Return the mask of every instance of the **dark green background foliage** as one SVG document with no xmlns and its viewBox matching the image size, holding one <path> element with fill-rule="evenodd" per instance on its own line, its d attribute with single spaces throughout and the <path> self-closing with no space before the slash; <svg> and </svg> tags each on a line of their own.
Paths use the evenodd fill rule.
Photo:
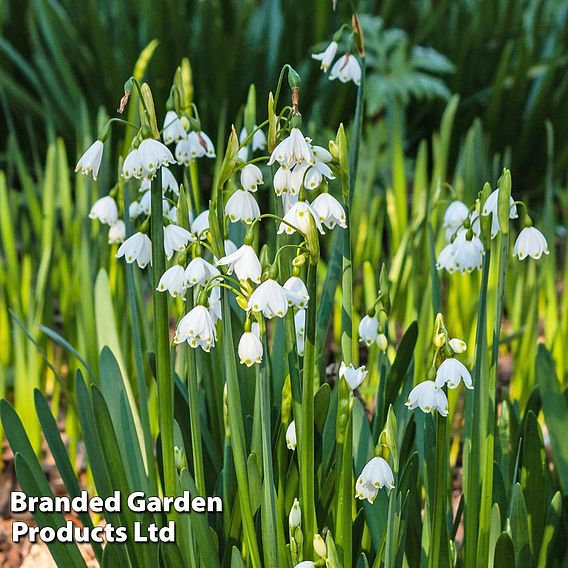
<svg viewBox="0 0 568 568">
<path fill-rule="evenodd" d="M 264 105 L 266 91 L 273 88 L 281 65 L 289 61 L 303 77 L 303 116 L 326 121 L 331 128 L 352 115 L 353 88 L 324 89 L 325 79 L 308 55 L 326 43 L 341 23 L 348 22 L 352 8 L 349 2 L 338 0 L 335 14 L 331 8 L 332 0 L 209 0 L 205 1 L 165 0 L 3 0 L 0 4 L 0 94 L 3 128 L 0 134 L 1 168 L 8 160 L 10 138 L 41 156 L 49 138 L 61 134 L 71 148 L 76 143 L 79 124 L 85 124 L 86 110 L 102 106 L 110 113 L 116 108 L 123 84 L 143 48 L 154 38 L 161 42 L 150 63 L 148 78 L 160 104 L 167 95 L 170 78 L 183 55 L 190 57 L 196 84 L 195 98 L 200 108 L 204 128 L 215 133 L 223 112 L 230 121 L 237 116 L 251 82 L 256 82 L 259 104 Z M 369 56 L 368 121 L 382 121 L 382 106 L 391 96 L 407 107 L 406 148 L 412 153 L 418 140 L 429 136 L 437 126 L 448 94 L 460 94 L 455 141 L 463 141 L 476 116 L 480 118 L 487 156 L 499 153 L 506 158 L 515 174 L 517 190 L 533 195 L 543 189 L 546 151 L 545 119 L 551 121 L 555 134 L 555 173 L 563 173 L 568 165 L 568 73 L 568 2 L 561 0 L 388 0 L 381 2 L 369 0 L 354 3 L 358 13 L 376 18 L 363 18 Z"/>
</svg>

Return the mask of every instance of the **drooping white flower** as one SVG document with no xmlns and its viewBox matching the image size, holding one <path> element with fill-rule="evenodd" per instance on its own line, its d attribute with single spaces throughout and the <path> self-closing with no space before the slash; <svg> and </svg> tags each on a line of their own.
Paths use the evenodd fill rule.
<svg viewBox="0 0 568 568">
<path fill-rule="evenodd" d="M 293 234 L 298 229 L 304 234 L 308 233 L 310 229 L 310 217 L 312 218 L 318 231 L 322 234 L 324 233 L 318 214 L 310 204 L 304 201 L 295 203 L 284 216 L 283 219 L 286 223 L 281 222 L 278 230 L 278 234 L 284 233 L 289 234 Z"/>
<path fill-rule="evenodd" d="M 483 260 L 484 250 L 482 241 L 474 235 L 468 238 L 468 231 L 461 231 L 455 239 L 452 245 L 453 267 L 463 273 L 467 272 L 470 273 L 477 269 L 481 269 Z"/>
<path fill-rule="evenodd" d="M 273 184 L 274 190 L 276 195 L 279 196 L 288 191 L 290 184 L 290 174 L 291 176 L 290 168 L 286 167 L 280 166 L 276 172 L 273 179 Z"/>
<path fill-rule="evenodd" d="M 321 146 L 316 145 L 312 145 L 311 148 L 317 163 L 318 162 L 326 163 L 331 162 L 333 158 L 330 152 L 325 148 Z"/>
<path fill-rule="evenodd" d="M 162 136 L 165 144 L 176 143 L 188 136 L 178 116 L 175 111 L 171 110 L 166 112 L 165 119 L 164 119 Z"/>
<path fill-rule="evenodd" d="M 300 309 L 295 313 L 294 317 L 296 340 L 296 344 L 297 352 L 299 356 L 303 356 L 304 352 L 305 342 L 305 318 L 306 310 Z"/>
<path fill-rule="evenodd" d="M 329 67 L 333 61 L 335 57 L 338 48 L 338 44 L 336 41 L 332 41 L 323 52 L 319 53 L 312 54 L 312 58 L 321 62 L 320 67 L 323 72 L 327 73 Z"/>
<path fill-rule="evenodd" d="M 144 211 L 139 201 L 135 201 L 130 204 L 129 209 L 129 215 L 130 219 L 135 219 L 145 212 Z"/>
<path fill-rule="evenodd" d="M 189 243 L 196 241 L 189 231 L 175 224 L 171 224 L 164 227 L 164 248 L 166 256 L 168 260 L 173 256 L 174 252 L 181 250 Z"/>
<path fill-rule="evenodd" d="M 306 173 L 310 167 L 306 162 L 302 162 L 289 168 L 288 183 L 288 191 L 290 195 L 299 195 L 301 189 L 304 184 L 304 181 Z"/>
<path fill-rule="evenodd" d="M 294 568 L 313 568 L 315 567 L 315 563 L 313 561 L 305 560 L 307 561 L 303 561 L 295 565 Z"/>
<path fill-rule="evenodd" d="M 276 316 L 281 318 L 285 316 L 288 310 L 288 293 L 279 283 L 272 279 L 268 279 L 260 284 L 259 286 L 251 295 L 248 302 L 248 310 L 255 312 L 262 312 L 265 317 L 270 319 Z"/>
<path fill-rule="evenodd" d="M 192 287 L 196 285 L 204 285 L 211 279 L 220 274 L 217 268 L 202 258 L 200 257 L 194 257 L 185 269 L 185 287 Z"/>
<path fill-rule="evenodd" d="M 329 75 L 329 80 L 339 79 L 342 83 L 346 83 L 352 80 L 359 87 L 361 80 L 361 67 L 356 57 L 350 54 L 346 53 L 343 57 L 338 60 L 333 66 Z"/>
<path fill-rule="evenodd" d="M 209 352 L 212 346 L 214 347 L 216 339 L 216 328 L 210 313 L 208 309 L 203 305 L 196 306 L 181 319 L 174 334 L 174 343 L 178 344 L 187 341 L 192 348 L 201 347 L 204 351 Z"/>
<path fill-rule="evenodd" d="M 118 208 L 115 200 L 108 195 L 97 200 L 92 206 L 89 214 L 89 218 L 95 220 L 99 220 L 101 223 L 111 225 L 117 221 L 118 217 Z"/>
<path fill-rule="evenodd" d="M 294 195 L 289 192 L 282 193 L 282 202 L 283 210 L 284 214 L 288 213 L 293 206 L 298 203 L 299 199 L 298 194 Z"/>
<path fill-rule="evenodd" d="M 337 223 L 342 228 L 347 228 L 346 219 L 346 215 L 344 209 L 338 200 L 328 193 L 322 193 L 313 201 L 311 205 L 318 215 L 320 222 L 330 230 L 334 228 Z"/>
<path fill-rule="evenodd" d="M 297 308 L 304 309 L 306 308 L 309 300 L 309 295 L 306 287 L 303 281 L 298 276 L 292 276 L 284 283 L 283 288 L 287 291 L 289 300 L 289 305 Z"/>
<path fill-rule="evenodd" d="M 339 377 L 344 378 L 349 386 L 353 391 L 358 388 L 367 376 L 368 372 L 364 366 L 362 366 L 357 368 L 353 366 L 353 364 L 346 365 L 344 361 L 342 361 L 339 370 Z"/>
<path fill-rule="evenodd" d="M 248 368 L 255 364 L 261 363 L 263 355 L 263 347 L 262 343 L 257 335 L 251 331 L 252 332 L 244 332 L 239 341 L 238 348 L 238 352 L 241 364 L 245 364 Z"/>
<path fill-rule="evenodd" d="M 495 238 L 500 230 L 500 225 L 498 215 L 499 188 L 491 193 L 483 205 L 481 214 L 485 216 L 492 214 L 491 238 Z M 514 219 L 518 218 L 517 208 L 513 198 L 509 196 L 510 209 L 509 218 Z"/>
<path fill-rule="evenodd" d="M 441 387 L 445 384 L 451 389 L 457 388 L 462 379 L 467 389 L 473 389 L 472 379 L 469 371 L 460 361 L 454 358 L 448 358 L 443 361 L 437 371 L 435 380 L 436 386 Z"/>
<path fill-rule="evenodd" d="M 545 237 L 539 230 L 531 226 L 529 227 L 524 227 L 519 234 L 515 242 L 513 255 L 522 261 L 528 256 L 536 260 L 540 259 L 543 254 L 548 255 L 549 253 L 548 245 Z"/>
<path fill-rule="evenodd" d="M 304 187 L 308 190 L 313 190 L 319 187 L 324 177 L 328 179 L 335 179 L 335 177 L 327 164 L 322 161 L 316 160 L 315 164 L 307 169 L 303 181 Z"/>
<path fill-rule="evenodd" d="M 238 153 L 238 158 L 245 162 L 248 161 L 249 151 L 249 146 L 252 146 L 252 152 L 266 148 L 267 143 L 265 135 L 261 128 L 257 130 L 257 125 L 254 125 L 253 128 L 252 145 L 243 146 Z M 248 133 L 245 127 L 243 127 L 239 135 L 239 141 L 241 145 L 244 142 L 248 136 Z"/>
<path fill-rule="evenodd" d="M 214 146 L 210 138 L 202 131 L 193 131 L 188 134 L 189 152 L 192 159 L 199 158 L 205 156 L 209 158 L 213 158 L 216 156 Z"/>
<path fill-rule="evenodd" d="M 161 292 L 168 291 L 172 297 L 176 298 L 183 295 L 186 289 L 185 275 L 185 271 L 183 267 L 177 264 L 165 271 L 161 277 L 156 290 Z"/>
<path fill-rule="evenodd" d="M 108 244 L 119 244 L 124 241 L 126 232 L 125 228 L 125 224 L 123 220 L 118 220 L 110 225 L 108 236 Z"/>
<path fill-rule="evenodd" d="M 119 248 L 115 256 L 118 258 L 125 257 L 126 262 L 130 264 L 136 261 L 139 267 L 143 269 L 151 262 L 152 253 L 151 242 L 150 238 L 145 233 L 137 232 L 123 242 Z"/>
<path fill-rule="evenodd" d="M 178 163 L 188 167 L 195 158 L 196 157 L 192 157 L 192 146 L 189 140 L 186 138 L 178 141 L 175 148 L 175 157 Z"/>
<path fill-rule="evenodd" d="M 258 204 L 252 195 L 247 190 L 237 190 L 228 199 L 225 206 L 225 213 L 233 223 L 241 220 L 250 225 L 254 220 L 260 216 L 260 210 Z"/>
<path fill-rule="evenodd" d="M 176 164 L 175 160 L 169 149 L 161 142 L 155 139 L 147 138 L 140 143 L 137 154 L 136 156 L 140 167 L 147 173 L 146 177 L 152 177 L 160 166 L 166 166 L 169 164 Z"/>
<path fill-rule="evenodd" d="M 366 464 L 356 482 L 356 492 L 355 497 L 362 500 L 367 499 L 369 503 L 373 503 L 379 491 L 383 486 L 389 489 L 394 489 L 394 475 L 387 461 L 381 457 L 374 457 Z"/>
<path fill-rule="evenodd" d="M 205 233 L 209 228 L 209 210 L 207 209 L 198 215 L 194 220 L 190 220 L 191 231 L 196 237 L 201 239 L 205 237 Z"/>
<path fill-rule="evenodd" d="M 174 191 L 175 195 L 179 195 L 179 185 L 173 174 L 171 172 L 167 167 L 161 167 L 162 183 L 162 189 L 164 192 L 168 190 Z"/>
<path fill-rule="evenodd" d="M 415 386 L 409 394 L 408 401 L 404 404 L 411 410 L 418 407 L 424 412 L 429 413 L 437 410 L 441 416 L 448 416 L 448 401 L 446 395 L 442 389 L 436 385 L 435 381 L 427 380 Z"/>
<path fill-rule="evenodd" d="M 363 342 L 369 347 L 377 340 L 378 334 L 378 329 L 379 323 L 377 319 L 366 314 L 361 320 L 358 327 L 359 335 L 359 341 Z"/>
<path fill-rule="evenodd" d="M 273 151 L 267 165 L 271 165 L 276 161 L 282 165 L 290 167 L 295 164 L 299 164 L 304 161 L 311 165 L 315 164 L 315 158 L 309 145 L 302 133 L 298 128 L 292 128 L 289 136 L 280 142 Z"/>
<path fill-rule="evenodd" d="M 292 420 L 289 425 L 286 432 L 286 440 L 288 449 L 295 450 L 297 445 L 297 438 L 296 433 L 295 422 Z"/>
<path fill-rule="evenodd" d="M 241 184 L 244 189 L 251 192 L 257 192 L 258 186 L 264 184 L 262 172 L 259 167 L 254 164 L 247 164 L 242 168 L 240 178 Z"/>
<path fill-rule="evenodd" d="M 260 283 L 260 279 L 262 271 L 260 262 L 256 253 L 253 247 L 245 244 L 234 252 L 223 257 L 217 261 L 217 266 L 228 266 L 228 274 L 235 273 L 240 282 L 244 282 L 248 279 L 255 283 Z"/>
<path fill-rule="evenodd" d="M 384 353 L 387 350 L 388 346 L 388 340 L 385 334 L 383 333 L 379 333 L 381 334 L 378 334 L 376 339 L 376 343 L 380 351 Z"/>
<path fill-rule="evenodd" d="M 442 250 L 439 254 L 437 258 L 436 267 L 439 270 L 446 269 L 449 273 L 453 273 L 456 269 L 454 261 L 453 248 L 453 244 L 449 242 Z"/>
<path fill-rule="evenodd" d="M 141 197 L 139 201 L 139 206 L 142 212 L 148 216 L 151 212 L 151 190 L 147 190 Z M 162 206 L 163 214 L 165 215 L 169 214 L 170 208 L 170 204 L 166 199 L 162 199 Z"/>
<path fill-rule="evenodd" d="M 292 529 L 297 528 L 301 523 L 301 511 L 300 504 L 297 498 L 295 498 L 292 507 L 289 514 L 289 524 Z"/>
<path fill-rule="evenodd" d="M 464 222 L 469 216 L 469 209 L 462 201 L 454 200 L 449 205 L 445 212 L 443 220 L 443 227 L 445 230 L 445 237 L 448 242 L 456 232 L 458 228 L 462 226 Z"/>
<path fill-rule="evenodd" d="M 467 348 L 467 344 L 464 341 L 457 338 L 452 338 L 448 343 L 454 353 L 459 354 L 465 352 Z"/>
<path fill-rule="evenodd" d="M 78 161 L 74 172 L 79 172 L 84 175 L 92 175 L 93 180 L 96 180 L 97 178 L 101 163 L 103 154 L 104 144 L 101 140 L 96 140 L 83 154 Z"/>
</svg>

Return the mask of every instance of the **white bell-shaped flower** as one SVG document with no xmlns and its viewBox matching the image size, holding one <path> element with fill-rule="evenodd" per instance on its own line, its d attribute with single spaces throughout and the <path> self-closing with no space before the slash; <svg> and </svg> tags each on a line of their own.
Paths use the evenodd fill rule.
<svg viewBox="0 0 568 568">
<path fill-rule="evenodd" d="M 361 81 L 361 67 L 356 57 L 350 54 L 346 53 L 343 57 L 336 61 L 336 62 L 333 66 L 329 75 L 329 80 L 339 79 L 342 83 L 346 83 L 350 81 L 353 81 L 355 85 L 359 86 Z"/>
<path fill-rule="evenodd" d="M 269 319 L 276 317 L 284 318 L 288 310 L 288 293 L 279 283 L 272 279 L 268 279 L 260 284 L 259 286 L 251 295 L 248 302 L 248 310 L 255 312 L 262 312 L 265 317 Z"/>
<path fill-rule="evenodd" d="M 165 271 L 161 277 L 157 287 L 157 291 L 162 292 L 168 291 L 171 296 L 175 298 L 183 295 L 187 287 L 185 280 L 185 271 L 183 267 L 177 264 Z"/>
<path fill-rule="evenodd" d="M 336 55 L 338 47 L 338 43 L 336 41 L 332 41 L 323 52 L 319 53 L 312 54 L 312 58 L 321 62 L 320 65 L 321 70 L 326 74 Z"/>
<path fill-rule="evenodd" d="M 445 237 L 448 242 L 456 232 L 463 224 L 469 215 L 469 209 L 462 201 L 454 200 L 449 205 L 445 212 L 443 220 L 443 227 L 445 230 Z"/>
<path fill-rule="evenodd" d="M 191 232 L 199 239 L 205 238 L 205 233 L 209 228 L 209 209 L 202 211 L 193 221 L 190 217 L 190 222 Z"/>
<path fill-rule="evenodd" d="M 237 190 L 228 199 L 225 206 L 225 213 L 233 223 L 241 220 L 250 225 L 256 218 L 260 217 L 260 210 L 258 204 L 252 195 L 247 190 Z"/>
<path fill-rule="evenodd" d="M 131 219 L 135 219 L 145 212 L 144 211 L 139 201 L 133 201 L 129 206 L 129 218 Z"/>
<path fill-rule="evenodd" d="M 347 227 L 346 216 L 344 209 L 340 202 L 334 197 L 328 193 L 321 193 L 311 204 L 312 208 L 317 212 L 320 222 L 326 227 L 331 230 L 338 224 L 342 229 Z"/>
<path fill-rule="evenodd" d="M 202 131 L 193 131 L 188 134 L 189 152 L 191 160 L 205 156 L 209 158 L 214 158 L 216 155 L 214 146 L 210 138 Z"/>
<path fill-rule="evenodd" d="M 353 391 L 358 388 L 367 376 L 368 372 L 364 366 L 358 367 L 354 367 L 353 364 L 346 365 L 344 361 L 342 361 L 339 370 L 339 377 L 344 378 L 349 386 Z"/>
<path fill-rule="evenodd" d="M 166 112 L 163 125 L 162 137 L 165 144 L 170 144 L 174 142 L 178 142 L 188 136 L 178 116 L 175 111 L 171 110 Z"/>
<path fill-rule="evenodd" d="M 443 416 L 448 416 L 448 401 L 446 395 L 442 389 L 436 385 L 434 381 L 428 380 L 420 383 L 412 389 L 405 405 L 411 410 L 419 407 L 423 412 L 430 413 L 436 410 Z"/>
<path fill-rule="evenodd" d="M 284 233 L 289 234 L 293 234 L 297 229 L 304 234 L 308 233 L 310 229 L 310 216 L 314 222 L 316 227 L 321 234 L 325 234 L 321 224 L 318 213 L 314 209 L 308 202 L 302 201 L 304 202 L 298 202 L 292 206 L 284 216 L 283 219 L 287 223 L 280 223 L 278 234 Z"/>
<path fill-rule="evenodd" d="M 299 356 L 303 356 L 304 352 L 305 344 L 305 322 L 306 312 L 304 309 L 300 309 L 295 313 L 294 318 L 296 341 L 296 346 L 297 352 Z"/>
<path fill-rule="evenodd" d="M 457 236 L 452 245 L 453 264 L 455 268 L 463 273 L 470 273 L 477 269 L 481 269 L 483 260 L 484 250 L 482 241 L 474 235 L 468 240 L 468 231 L 462 231 Z"/>
<path fill-rule="evenodd" d="M 289 306 L 293 306 L 297 308 L 304 309 L 306 308 L 310 297 L 309 296 L 307 289 L 303 281 L 298 276 L 292 276 L 284 283 L 283 287 L 288 294 L 289 301 Z"/>
<path fill-rule="evenodd" d="M 118 220 L 110 225 L 108 236 L 108 244 L 119 244 L 123 242 L 126 234 L 125 225 L 124 221 Z"/>
<path fill-rule="evenodd" d="M 330 152 L 325 148 L 321 146 L 316 145 L 312 145 L 311 148 L 317 163 L 318 162 L 322 163 L 326 163 L 331 162 L 333 158 Z"/>
<path fill-rule="evenodd" d="M 143 178 L 144 170 L 139 160 L 139 151 L 136 147 L 127 154 L 123 163 L 122 172 L 122 176 L 126 179 L 133 177 L 139 179 Z"/>
<path fill-rule="evenodd" d="M 176 162 L 169 149 L 161 142 L 155 139 L 147 138 L 141 142 L 138 148 L 137 157 L 140 167 L 147 173 L 146 177 L 152 177 L 160 166 L 166 166 L 169 164 L 175 164 Z"/>
<path fill-rule="evenodd" d="M 186 138 L 177 142 L 175 149 L 175 157 L 178 163 L 188 167 L 195 158 L 195 156 L 192 156 L 192 145 L 190 141 Z"/>
<path fill-rule="evenodd" d="M 437 258 L 436 267 L 439 271 L 444 269 L 451 273 L 455 272 L 456 268 L 454 260 L 453 247 L 453 243 L 448 243 L 442 250 L 439 254 Z"/>
<path fill-rule="evenodd" d="M 469 371 L 460 361 L 454 358 L 449 358 L 444 360 L 437 370 L 435 381 L 436 386 L 440 388 L 446 385 L 451 389 L 457 388 L 462 380 L 468 389 L 473 389 L 472 379 Z"/>
<path fill-rule="evenodd" d="M 295 164 L 299 164 L 304 161 L 311 165 L 315 164 L 315 158 L 309 145 L 302 133 L 298 128 L 292 128 L 289 136 L 280 142 L 275 148 L 272 153 L 269 161 L 267 165 L 271 165 L 275 162 L 290 167 Z"/>
<path fill-rule="evenodd" d="M 288 191 L 290 186 L 290 174 L 291 176 L 290 168 L 286 167 L 280 166 L 276 172 L 273 179 L 273 187 L 276 195 L 279 196 Z"/>
<path fill-rule="evenodd" d="M 313 568 L 315 567 L 315 563 L 313 561 L 305 560 L 307 561 L 303 561 L 297 564 L 295 564 L 294 568 Z"/>
<path fill-rule="evenodd" d="M 151 212 L 151 191 L 147 190 L 141 197 L 139 201 L 139 205 L 142 212 L 148 216 Z M 170 204 L 166 199 L 162 199 L 162 209 L 164 215 L 168 215 L 170 210 Z"/>
<path fill-rule="evenodd" d="M 169 261 L 175 252 L 181 250 L 189 243 L 196 241 L 189 231 L 175 224 L 171 224 L 164 227 L 164 248 L 166 257 Z"/>
<path fill-rule="evenodd" d="M 251 192 L 257 192 L 258 186 L 264 184 L 262 172 L 259 167 L 254 164 L 247 164 L 242 168 L 240 178 L 241 184 L 244 189 Z"/>
<path fill-rule="evenodd" d="M 245 364 L 247 367 L 251 367 L 252 365 L 261 363 L 263 355 L 263 347 L 262 343 L 257 335 L 251 331 L 252 332 L 244 332 L 239 341 L 238 348 L 239 359 L 241 364 Z"/>
<path fill-rule="evenodd" d="M 358 327 L 359 335 L 359 341 L 363 342 L 369 347 L 377 340 L 378 334 L 378 329 L 379 323 L 377 319 L 366 314 L 361 320 Z"/>
<path fill-rule="evenodd" d="M 197 285 L 203 286 L 213 278 L 220 274 L 219 270 L 214 266 L 202 258 L 200 257 L 194 257 L 185 269 L 185 284 L 188 288 Z"/>
<path fill-rule="evenodd" d="M 234 252 L 223 257 L 216 262 L 218 266 L 228 266 L 228 274 L 235 273 L 240 282 L 244 282 L 248 279 L 255 283 L 260 283 L 260 279 L 262 271 L 260 262 L 256 253 L 253 247 L 245 244 Z"/>
<path fill-rule="evenodd" d="M 394 475 L 387 461 L 381 457 L 374 457 L 366 464 L 356 482 L 356 490 L 355 497 L 362 500 L 367 499 L 369 503 L 373 503 L 380 489 L 384 487 L 390 489 L 394 489 Z"/>
<path fill-rule="evenodd" d="M 304 184 L 304 181 L 306 173 L 311 168 L 306 162 L 302 162 L 293 166 L 289 168 L 288 185 L 288 193 L 295 196 L 299 194 L 301 189 Z"/>
<path fill-rule="evenodd" d="M 99 220 L 101 223 L 111 225 L 117 221 L 118 217 L 118 208 L 115 200 L 108 195 L 97 200 L 92 206 L 89 214 L 89 218 L 95 220 Z"/>
<path fill-rule="evenodd" d="M 116 253 L 116 258 L 120 258 L 124 256 L 126 262 L 130 264 L 136 261 L 139 267 L 143 269 L 151 262 L 152 252 L 152 247 L 150 238 L 145 233 L 137 232 L 123 242 Z"/>
<path fill-rule="evenodd" d="M 297 438 L 296 433 L 295 422 L 291 421 L 286 431 L 286 441 L 288 449 L 295 450 L 297 445 Z"/>
<path fill-rule="evenodd" d="M 179 185 L 177 181 L 171 171 L 166 167 L 161 167 L 162 183 L 162 190 L 165 192 L 169 190 L 173 191 L 177 197 L 179 194 Z"/>
<path fill-rule="evenodd" d="M 481 214 L 485 216 L 492 214 L 491 233 L 491 238 L 494 239 L 501 229 L 498 214 L 499 189 L 495 189 L 488 197 L 483 206 Z M 509 218 L 514 219 L 518 218 L 517 208 L 513 198 L 509 197 L 510 209 Z M 472 229 L 475 226 L 476 231 L 479 235 L 480 228 L 478 215 L 476 212 L 476 217 L 472 226 Z"/>
<path fill-rule="evenodd" d="M 210 313 L 206 306 L 197 305 L 181 319 L 174 334 L 174 343 L 178 344 L 187 341 L 189 345 L 193 348 L 201 347 L 204 351 L 209 352 L 212 346 L 214 347 L 216 339 L 216 328 Z"/>
<path fill-rule="evenodd" d="M 76 165 L 75 172 L 79 172 L 84 175 L 92 175 L 93 180 L 96 180 L 97 178 L 102 160 L 104 145 L 101 140 L 96 140 L 84 153 L 80 158 Z"/>
<path fill-rule="evenodd" d="M 522 229 L 515 242 L 513 256 L 518 257 L 519 260 L 523 260 L 528 256 L 536 260 L 540 259 L 543 254 L 548 255 L 549 253 L 548 245 L 546 239 L 542 233 L 534 227 L 530 226 Z"/>
</svg>

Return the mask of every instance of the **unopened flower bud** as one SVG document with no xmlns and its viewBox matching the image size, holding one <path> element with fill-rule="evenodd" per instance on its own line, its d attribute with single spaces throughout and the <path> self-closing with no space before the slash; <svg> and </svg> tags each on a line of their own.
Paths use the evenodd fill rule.
<svg viewBox="0 0 568 568">
<path fill-rule="evenodd" d="M 325 543 L 323 539 L 320 534 L 315 533 L 313 540 L 313 544 L 314 550 L 320 557 L 325 559 L 327 555 L 327 548 Z"/>
<path fill-rule="evenodd" d="M 289 514 L 289 524 L 291 528 L 297 528 L 301 523 L 301 511 L 299 502 L 297 498 L 296 498 L 293 503 L 292 507 Z"/>
<path fill-rule="evenodd" d="M 462 353 L 467 350 L 467 345 L 464 341 L 457 338 L 453 338 L 449 341 L 449 345 L 453 351 L 453 352 L 457 354 Z"/>
<path fill-rule="evenodd" d="M 388 345 L 388 341 L 386 336 L 384 333 L 380 333 L 377 337 L 376 342 L 378 347 L 381 352 L 386 352 Z"/>
<path fill-rule="evenodd" d="M 339 150 L 338 146 L 334 140 L 330 140 L 328 145 L 329 149 L 329 151 L 335 161 L 339 160 Z"/>
<path fill-rule="evenodd" d="M 295 267 L 299 267 L 305 264 L 306 260 L 306 255 L 307 254 L 303 253 L 294 258 L 291 264 Z"/>
<path fill-rule="evenodd" d="M 177 469 L 180 470 L 184 468 L 186 464 L 185 461 L 185 455 L 183 449 L 178 448 L 180 447 L 175 446 L 174 448 L 174 452 L 175 464 Z"/>
<path fill-rule="evenodd" d="M 440 349 L 441 348 L 445 345 L 446 341 L 446 336 L 442 333 L 437 333 L 434 337 L 433 342 L 436 348 Z"/>
</svg>

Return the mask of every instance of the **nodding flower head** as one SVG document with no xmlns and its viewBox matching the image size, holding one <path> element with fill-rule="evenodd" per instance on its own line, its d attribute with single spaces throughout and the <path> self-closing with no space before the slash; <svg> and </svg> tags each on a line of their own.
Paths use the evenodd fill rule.
<svg viewBox="0 0 568 568">
<path fill-rule="evenodd" d="M 136 261 L 139 267 L 143 269 L 151 262 L 152 254 L 152 244 L 150 238 L 145 233 L 137 232 L 123 242 L 119 248 L 115 256 L 118 258 L 124 257 L 127 263 L 131 264 Z"/>
<path fill-rule="evenodd" d="M 380 489 L 384 487 L 390 489 L 394 488 L 394 475 L 387 461 L 381 457 L 374 457 L 366 464 L 356 482 L 356 498 L 363 500 L 366 499 L 369 503 L 373 503 Z"/>
<path fill-rule="evenodd" d="M 329 80 L 339 79 L 340 82 L 345 83 L 352 81 L 359 87 L 361 80 L 361 67 L 356 57 L 347 53 L 336 62 L 333 66 L 329 75 Z"/>
<path fill-rule="evenodd" d="M 323 72 L 327 73 L 328 70 L 335 57 L 338 48 L 338 44 L 336 41 L 332 41 L 323 52 L 319 53 L 312 54 L 312 58 L 321 62 L 320 67 Z"/>
<path fill-rule="evenodd" d="M 414 387 L 410 393 L 407 402 L 404 404 L 411 410 L 419 407 L 423 412 L 430 413 L 436 410 L 443 416 L 448 416 L 448 400 L 443 390 L 433 381 L 427 380 Z"/>
<path fill-rule="evenodd" d="M 181 319 L 174 334 L 174 343 L 178 344 L 186 341 L 193 348 L 201 347 L 204 351 L 209 352 L 212 347 L 214 347 L 216 339 L 216 330 L 215 325 L 209 310 L 203 305 L 196 306 Z"/>
<path fill-rule="evenodd" d="M 548 255 L 549 253 L 548 245 L 545 237 L 539 230 L 531 226 L 522 229 L 517 238 L 514 247 L 513 256 L 518 257 L 519 260 L 523 260 L 528 256 L 536 260 L 540 259 L 543 254 Z"/>
<path fill-rule="evenodd" d="M 98 175 L 102 159 L 104 145 L 101 140 L 96 140 L 84 153 L 76 164 L 75 172 L 79 172 L 84 175 L 92 175 L 93 180 L 96 180 Z"/>
</svg>

